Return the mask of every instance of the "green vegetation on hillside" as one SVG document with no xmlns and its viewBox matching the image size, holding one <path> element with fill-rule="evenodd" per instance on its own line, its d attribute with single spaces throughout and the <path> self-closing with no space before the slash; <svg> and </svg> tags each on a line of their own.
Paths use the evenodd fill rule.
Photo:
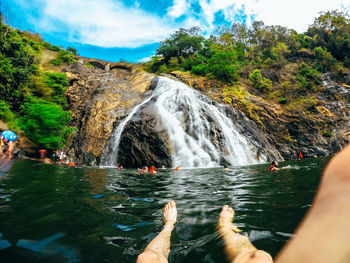
<svg viewBox="0 0 350 263">
<path fill-rule="evenodd" d="M 75 61 L 76 50 L 72 48 L 65 50 L 43 41 L 40 35 L 13 29 L 0 21 L 0 119 L 6 122 L 9 128 L 19 131 L 22 130 L 27 137 L 32 140 L 40 146 L 49 149 L 58 149 L 64 146 L 69 135 L 73 132 L 73 128 L 68 126 L 71 120 L 70 112 L 65 110 L 68 106 L 65 94 L 68 84 L 65 74 L 57 72 L 46 72 L 40 65 L 40 61 L 43 51 L 48 50 L 57 52 L 56 61 L 56 65 L 60 65 L 63 63 L 70 64 Z"/>
<path fill-rule="evenodd" d="M 238 87 L 245 87 L 252 93 L 281 104 L 286 111 L 294 109 L 304 111 L 309 111 L 308 101 L 312 105 L 317 104 L 316 95 L 321 84 L 321 77 L 323 73 L 330 73 L 335 80 L 341 83 L 345 82 L 344 76 L 349 73 L 350 59 L 350 22 L 348 14 L 338 11 L 322 12 L 305 33 L 300 34 L 293 30 L 280 26 L 266 26 L 263 22 L 255 21 L 250 28 L 240 24 L 233 24 L 229 27 L 219 29 L 218 35 L 205 38 L 199 35 L 200 29 L 196 27 L 188 30 L 184 29 L 178 30 L 167 39 L 161 43 L 152 61 L 144 64 L 145 70 L 156 73 L 169 73 L 173 71 L 186 71 L 192 74 L 222 81 L 224 86 L 235 86 L 234 91 L 242 93 Z M 224 102 L 229 103 L 233 98 L 228 95 L 227 90 L 223 92 Z"/>
</svg>

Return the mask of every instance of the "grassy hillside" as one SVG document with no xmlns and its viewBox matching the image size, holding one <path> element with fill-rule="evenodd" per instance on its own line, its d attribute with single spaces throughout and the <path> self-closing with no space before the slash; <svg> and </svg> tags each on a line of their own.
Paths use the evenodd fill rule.
<svg viewBox="0 0 350 263">
<path fill-rule="evenodd" d="M 64 73 L 60 73 L 60 67 L 65 64 L 69 64 L 75 61 L 76 50 L 72 49 L 64 50 L 60 48 L 43 41 L 40 35 L 27 32 L 22 32 L 2 23 L 0 21 L 0 119 L 7 123 L 10 129 L 21 132 L 39 146 L 49 149 L 58 149 L 64 146 L 68 135 L 72 133 L 73 128 L 68 126 L 71 119 L 66 99 L 65 92 L 69 84 Z"/>
</svg>

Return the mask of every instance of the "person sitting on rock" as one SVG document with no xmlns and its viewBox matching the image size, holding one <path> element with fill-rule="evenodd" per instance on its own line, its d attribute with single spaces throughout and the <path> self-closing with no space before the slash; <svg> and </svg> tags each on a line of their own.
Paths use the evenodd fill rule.
<svg viewBox="0 0 350 263">
<path fill-rule="evenodd" d="M 7 156 L 5 157 L 11 158 L 13 150 L 14 150 L 14 145 L 13 141 L 9 141 L 8 144 L 7 150 L 5 154 Z"/>
<path fill-rule="evenodd" d="M 267 169 L 271 171 L 272 170 L 279 170 L 278 165 L 279 165 L 277 161 L 272 161 L 271 166 Z"/>
</svg>

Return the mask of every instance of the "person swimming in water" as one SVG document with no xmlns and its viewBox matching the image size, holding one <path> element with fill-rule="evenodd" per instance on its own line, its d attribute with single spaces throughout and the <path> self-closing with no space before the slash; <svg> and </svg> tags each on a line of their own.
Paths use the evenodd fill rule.
<svg viewBox="0 0 350 263">
<path fill-rule="evenodd" d="M 152 165 L 152 167 L 151 165 L 148 171 L 148 172 L 152 174 L 156 174 L 157 172 L 156 168 L 154 168 L 156 167 Z"/>
<path fill-rule="evenodd" d="M 271 166 L 267 169 L 270 170 L 279 170 L 278 165 L 279 165 L 277 161 L 272 161 Z"/>
<path fill-rule="evenodd" d="M 144 166 L 142 169 L 138 168 L 138 171 L 144 172 L 142 173 L 148 172 L 148 166 Z"/>
<path fill-rule="evenodd" d="M 348 146 L 332 159 L 324 171 L 318 191 L 311 207 L 306 216 L 297 229 L 295 235 L 287 244 L 277 256 L 276 263 L 294 263 L 298 262 L 319 263 L 343 263 L 350 262 L 350 226 L 349 222 L 350 214 L 350 161 L 350 146 Z M 217 225 L 217 230 L 224 242 L 226 254 L 230 262 L 239 263 L 269 263 L 273 262 L 271 255 L 262 250 L 258 250 L 249 240 L 247 236 L 239 234 L 239 229 L 233 225 L 234 210 L 226 204 L 221 211 Z M 137 263 L 146 263 L 150 262 L 157 263 L 168 262 L 168 257 L 170 250 L 170 241 L 171 233 L 177 220 L 177 211 L 175 201 L 170 201 L 165 206 L 163 215 L 165 224 L 162 231 L 150 242 L 142 253 L 137 257 Z"/>
<path fill-rule="evenodd" d="M 298 160 L 302 160 L 303 158 L 303 156 L 301 150 L 299 150 L 298 153 Z"/>
</svg>

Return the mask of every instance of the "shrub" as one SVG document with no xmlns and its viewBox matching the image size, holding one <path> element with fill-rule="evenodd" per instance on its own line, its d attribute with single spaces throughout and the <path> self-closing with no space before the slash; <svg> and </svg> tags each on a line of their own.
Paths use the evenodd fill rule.
<svg viewBox="0 0 350 263">
<path fill-rule="evenodd" d="M 50 61 L 50 63 L 56 66 L 59 66 L 63 63 L 62 60 L 58 59 L 54 59 Z"/>
<path fill-rule="evenodd" d="M 314 50 L 315 55 L 316 59 L 315 68 L 321 72 L 325 72 L 331 70 L 335 65 L 337 61 L 331 54 L 331 53 L 321 47 L 316 47 Z"/>
<path fill-rule="evenodd" d="M 32 78 L 32 83 L 31 88 L 32 94 L 37 97 L 41 97 L 48 101 L 53 102 L 65 107 L 67 106 L 67 101 L 65 93 L 67 88 L 69 85 L 68 81 L 64 73 L 56 72 L 44 72 L 39 75 Z"/>
<path fill-rule="evenodd" d="M 47 85 L 53 90 L 51 101 L 59 104 L 66 107 L 67 105 L 67 101 L 65 93 L 69 84 L 65 74 L 64 73 L 56 72 L 52 73 L 48 72 L 44 72 L 44 80 Z"/>
<path fill-rule="evenodd" d="M 42 45 L 47 49 L 52 51 L 56 51 L 56 52 L 60 51 L 60 48 L 58 46 L 54 46 L 47 42 L 43 42 Z"/>
<path fill-rule="evenodd" d="M 326 137 L 332 137 L 333 135 L 334 134 L 330 131 L 326 130 L 323 132 L 323 136 Z"/>
<path fill-rule="evenodd" d="M 58 149 L 64 146 L 68 137 L 74 130 L 72 127 L 68 127 L 67 125 L 71 120 L 70 112 L 64 111 L 60 105 L 40 99 L 29 98 L 29 101 L 25 103 L 21 107 L 21 112 L 23 116 L 20 120 L 20 126 L 23 130 L 25 135 L 26 136 L 46 149 Z"/>
<path fill-rule="evenodd" d="M 193 74 L 205 76 L 208 72 L 208 67 L 207 65 L 199 64 L 200 65 L 193 66 L 191 72 Z"/>
<path fill-rule="evenodd" d="M 170 72 L 166 65 L 164 64 L 160 66 L 157 72 L 160 73 L 169 73 Z"/>
<path fill-rule="evenodd" d="M 320 78 L 321 74 L 315 69 L 311 68 L 310 66 L 303 62 L 300 67 L 297 76 L 299 83 L 303 89 L 316 92 L 317 90 L 316 84 L 317 85 L 319 85 L 321 83 L 321 79 Z"/>
<path fill-rule="evenodd" d="M 253 86 L 254 87 L 265 92 L 267 92 L 271 91 L 272 87 L 272 83 L 270 79 L 264 78 L 261 74 L 261 72 L 257 69 L 255 69 L 249 76 L 249 80 L 250 82 Z"/>
<path fill-rule="evenodd" d="M 282 97 L 284 98 L 279 98 L 278 101 L 280 104 L 287 104 L 288 100 L 288 98 L 286 98 Z"/>
<path fill-rule="evenodd" d="M 73 54 L 68 51 L 64 50 L 60 50 L 58 53 L 57 58 L 58 59 L 68 64 L 71 64 L 77 61 L 74 56 Z"/>
</svg>

